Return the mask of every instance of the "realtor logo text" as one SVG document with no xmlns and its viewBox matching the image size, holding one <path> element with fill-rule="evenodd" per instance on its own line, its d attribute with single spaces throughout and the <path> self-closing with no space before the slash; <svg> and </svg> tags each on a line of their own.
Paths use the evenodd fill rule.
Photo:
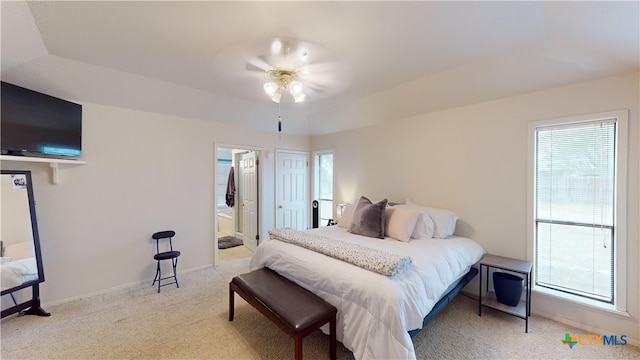
<svg viewBox="0 0 640 360">
<path fill-rule="evenodd" d="M 561 340 L 563 344 L 569 346 L 569 348 L 573 349 L 575 345 L 603 345 L 627 345 L 626 335 L 611 335 L 607 336 L 605 335 L 585 334 L 577 336 L 572 336 L 568 333 L 565 333 L 565 338 Z"/>
</svg>

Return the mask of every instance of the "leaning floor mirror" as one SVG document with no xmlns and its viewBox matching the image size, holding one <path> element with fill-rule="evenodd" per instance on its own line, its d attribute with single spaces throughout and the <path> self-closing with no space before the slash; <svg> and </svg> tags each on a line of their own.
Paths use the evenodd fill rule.
<svg viewBox="0 0 640 360">
<path fill-rule="evenodd" d="M 1 182 L 0 193 L 0 247 L 1 251 L 0 276 L 0 282 L 2 301 L 1 318 L 5 317 L 15 313 L 44 316 L 51 315 L 41 308 L 39 296 L 39 284 L 44 281 L 44 274 L 42 262 L 33 188 L 30 171 L 1 170 L 0 178 Z M 27 294 L 30 287 L 31 295 Z"/>
</svg>

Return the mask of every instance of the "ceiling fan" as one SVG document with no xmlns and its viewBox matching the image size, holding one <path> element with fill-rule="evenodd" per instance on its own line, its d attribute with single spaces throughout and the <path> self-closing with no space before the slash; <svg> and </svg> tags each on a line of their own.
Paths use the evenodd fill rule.
<svg viewBox="0 0 640 360">
<path fill-rule="evenodd" d="M 245 67 L 247 71 L 262 77 L 262 87 L 267 96 L 276 103 L 280 103 L 283 93 L 289 92 L 295 103 L 301 102 L 307 98 L 312 99 L 318 99 L 332 96 L 346 89 L 351 83 L 353 77 L 351 69 L 346 62 L 338 60 L 330 54 L 326 48 L 314 43 L 299 40 L 278 38 L 270 40 L 268 44 L 268 51 L 248 59 Z"/>
</svg>

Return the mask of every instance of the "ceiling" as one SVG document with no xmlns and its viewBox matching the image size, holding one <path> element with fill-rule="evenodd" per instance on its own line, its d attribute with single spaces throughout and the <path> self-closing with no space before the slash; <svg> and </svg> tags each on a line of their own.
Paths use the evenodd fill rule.
<svg viewBox="0 0 640 360">
<path fill-rule="evenodd" d="M 3 80 L 75 101 L 96 103 L 232 124 L 275 132 L 278 110 L 283 114 L 285 134 L 319 135 L 520 94 L 640 70 L 640 3 L 636 1 L 620 2 L 399 2 L 330 1 L 312 2 L 211 2 L 123 1 L 17 2 L 2 1 L 1 63 Z M 318 47 L 308 54 L 319 65 L 314 70 L 330 72 L 320 76 L 324 90 L 308 96 L 304 103 L 282 102 L 280 109 L 262 91 L 264 76 L 248 63 L 266 54 L 273 38 L 306 42 Z"/>
</svg>

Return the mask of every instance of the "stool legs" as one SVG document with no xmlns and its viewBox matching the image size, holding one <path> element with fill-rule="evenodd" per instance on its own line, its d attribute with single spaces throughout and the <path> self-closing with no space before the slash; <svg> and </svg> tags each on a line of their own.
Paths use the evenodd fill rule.
<svg viewBox="0 0 640 360">
<path fill-rule="evenodd" d="M 178 258 L 174 258 L 173 260 L 172 258 L 173 272 L 174 275 L 173 275 L 175 282 L 177 286 L 178 289 L 179 287 L 179 286 L 177 278 L 176 270 Z"/>
<path fill-rule="evenodd" d="M 171 261 L 172 261 L 173 275 L 168 277 L 162 278 L 161 272 L 161 268 L 160 264 L 161 260 L 157 260 L 157 269 L 152 286 L 154 285 L 157 280 L 158 284 L 158 288 L 157 292 L 160 293 L 160 287 L 163 286 L 172 284 L 173 283 L 164 284 L 166 285 L 161 285 L 161 281 L 164 280 L 173 278 L 174 282 L 177 286 L 179 289 L 179 284 L 177 278 L 177 271 L 176 273 L 177 265 L 177 258 L 172 258 Z"/>
<path fill-rule="evenodd" d="M 156 292 L 160 293 L 161 279 L 161 271 L 160 260 L 158 260 L 157 263 L 157 268 L 156 275 L 152 284 L 152 286 L 154 285 L 157 280 L 158 282 L 158 291 Z"/>
</svg>

